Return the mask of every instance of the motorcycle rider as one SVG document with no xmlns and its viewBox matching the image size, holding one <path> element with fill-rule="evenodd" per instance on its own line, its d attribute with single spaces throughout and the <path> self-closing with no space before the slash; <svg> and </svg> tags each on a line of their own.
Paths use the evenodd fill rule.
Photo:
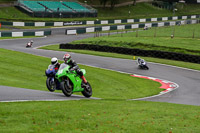
<svg viewBox="0 0 200 133">
<path fill-rule="evenodd" d="M 143 58 L 142 60 L 139 56 L 137 59 L 137 60 L 139 64 L 143 64 L 145 62 Z"/>
<path fill-rule="evenodd" d="M 31 47 L 33 43 L 33 40 L 30 41 Z"/>
<path fill-rule="evenodd" d="M 75 70 L 78 75 L 80 75 L 81 78 L 86 85 L 87 81 L 79 67 L 75 61 L 71 59 L 71 55 L 67 53 L 67 55 L 66 53 L 63 57 L 64 62 L 68 65 L 70 66 L 70 71 L 71 71 Z"/>
<path fill-rule="evenodd" d="M 30 40 L 27 44 L 27 47 L 32 47 L 33 41 L 32 39 L 31 42 Z"/>
<path fill-rule="evenodd" d="M 52 57 L 54 58 L 51 58 L 51 65 L 54 65 L 56 67 L 54 68 L 56 72 L 57 72 L 60 66 L 60 63 L 59 63 L 57 58 L 56 57 Z"/>
</svg>

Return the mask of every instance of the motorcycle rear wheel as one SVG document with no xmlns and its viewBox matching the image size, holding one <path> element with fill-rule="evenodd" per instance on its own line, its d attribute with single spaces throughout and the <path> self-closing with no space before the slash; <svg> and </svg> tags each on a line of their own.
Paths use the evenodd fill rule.
<svg viewBox="0 0 200 133">
<path fill-rule="evenodd" d="M 49 76 L 46 81 L 46 84 L 47 88 L 50 92 L 54 92 L 56 88 L 54 85 L 56 83 L 52 84 L 51 79 Z"/>
<path fill-rule="evenodd" d="M 64 95 L 68 97 L 72 95 L 73 91 L 71 90 L 73 89 L 67 86 L 67 82 L 63 81 L 62 81 L 60 85 L 61 88 L 63 93 L 64 93 Z"/>
<path fill-rule="evenodd" d="M 89 83 L 88 81 L 87 84 L 83 83 L 82 84 L 82 88 L 84 88 L 84 91 L 82 91 L 82 94 L 86 97 L 88 98 L 92 96 L 92 88 L 90 84 Z"/>
</svg>

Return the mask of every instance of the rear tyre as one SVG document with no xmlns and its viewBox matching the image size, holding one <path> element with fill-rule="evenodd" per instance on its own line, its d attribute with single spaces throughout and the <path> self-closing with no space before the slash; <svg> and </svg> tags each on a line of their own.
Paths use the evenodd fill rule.
<svg viewBox="0 0 200 133">
<path fill-rule="evenodd" d="M 72 86 L 71 88 L 67 86 L 67 82 L 66 81 L 62 81 L 60 85 L 61 88 L 63 93 L 64 93 L 64 95 L 68 97 L 72 95 L 73 91 L 72 90 Z"/>
<path fill-rule="evenodd" d="M 52 82 L 50 77 L 48 77 L 46 81 L 46 85 L 48 89 L 50 92 L 54 92 L 56 88 L 55 86 L 55 82 Z"/>
<path fill-rule="evenodd" d="M 82 83 L 82 88 L 84 88 L 84 91 L 82 91 L 82 94 L 86 97 L 88 98 L 92 96 L 92 88 L 90 84 L 89 83 L 88 81 L 85 85 L 85 83 Z"/>
</svg>

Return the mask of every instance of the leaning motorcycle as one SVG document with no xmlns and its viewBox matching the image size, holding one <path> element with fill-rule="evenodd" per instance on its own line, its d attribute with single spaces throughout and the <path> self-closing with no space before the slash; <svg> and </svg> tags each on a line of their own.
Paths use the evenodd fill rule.
<svg viewBox="0 0 200 133">
<path fill-rule="evenodd" d="M 32 47 L 32 44 L 30 42 L 26 44 L 26 48 Z"/>
<path fill-rule="evenodd" d="M 149 68 L 147 65 L 147 64 L 144 60 L 142 61 L 137 60 L 137 63 L 139 68 L 148 70 Z"/>
<path fill-rule="evenodd" d="M 72 93 L 77 92 L 81 92 L 84 96 L 88 98 L 92 96 L 92 88 L 90 84 L 88 83 L 90 82 L 84 83 L 80 77 L 76 72 L 75 70 L 71 71 L 69 70 L 70 66 L 64 63 L 62 63 L 58 71 L 55 76 L 58 81 L 60 82 L 60 87 L 62 91 L 65 95 L 66 96 L 68 97 L 72 95 Z M 83 73 L 84 76 L 86 73 L 85 69 L 81 69 L 81 70 Z"/>
<path fill-rule="evenodd" d="M 45 73 L 47 77 L 46 81 L 46 85 L 49 91 L 54 92 L 56 90 L 60 90 L 60 84 L 57 79 L 55 79 L 56 72 L 54 68 L 56 67 L 54 65 L 50 65 L 49 64 L 48 69 L 46 69 Z"/>
</svg>

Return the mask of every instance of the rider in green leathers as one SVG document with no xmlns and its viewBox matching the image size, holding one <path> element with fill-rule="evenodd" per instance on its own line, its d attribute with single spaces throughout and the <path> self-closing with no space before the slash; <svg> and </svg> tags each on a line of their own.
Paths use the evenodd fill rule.
<svg viewBox="0 0 200 133">
<path fill-rule="evenodd" d="M 75 61 L 71 59 L 71 55 L 67 53 L 67 55 L 66 53 L 63 57 L 64 62 L 68 65 L 70 66 L 70 71 L 71 71 L 75 70 L 78 75 L 80 75 L 81 78 L 86 85 L 87 81 L 83 74 L 83 72 L 81 71 L 79 67 Z"/>
</svg>

